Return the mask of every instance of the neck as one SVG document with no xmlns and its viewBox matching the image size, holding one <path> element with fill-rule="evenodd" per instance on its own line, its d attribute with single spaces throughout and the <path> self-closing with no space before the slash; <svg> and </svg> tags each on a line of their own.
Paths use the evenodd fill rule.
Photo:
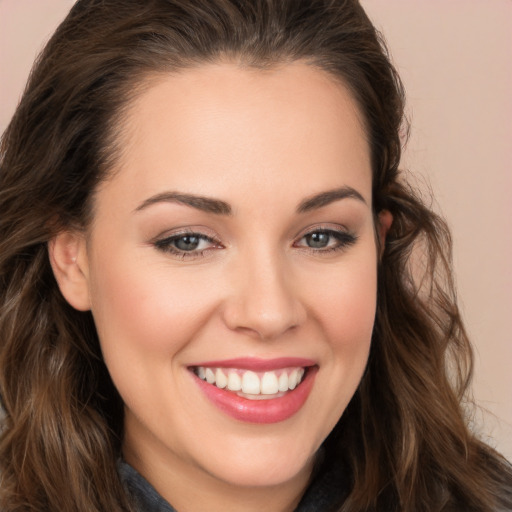
<svg viewBox="0 0 512 512">
<path fill-rule="evenodd" d="M 129 443 L 125 443 L 124 450 L 124 458 L 133 467 L 152 485 L 161 496 L 179 512 L 201 512 L 205 510 L 212 512 L 237 512 L 242 509 L 246 512 L 259 512 L 263 510 L 271 510 L 277 512 L 293 512 L 297 506 L 309 482 L 313 467 L 313 461 L 301 470 L 291 479 L 274 485 L 258 486 L 240 486 L 222 480 L 198 467 L 178 458 L 173 454 L 154 453 L 144 457 L 129 448 Z"/>
</svg>

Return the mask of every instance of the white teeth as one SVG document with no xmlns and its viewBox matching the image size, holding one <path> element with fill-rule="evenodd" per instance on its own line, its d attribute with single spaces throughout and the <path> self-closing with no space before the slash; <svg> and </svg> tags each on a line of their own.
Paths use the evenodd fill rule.
<svg viewBox="0 0 512 512">
<path fill-rule="evenodd" d="M 242 380 L 240 376 L 235 372 L 229 372 L 228 377 L 228 379 L 227 388 L 232 391 L 240 391 L 242 388 Z"/>
<path fill-rule="evenodd" d="M 265 372 L 261 381 L 261 394 L 269 395 L 276 394 L 279 390 L 279 386 L 277 377 L 274 372 Z"/>
<path fill-rule="evenodd" d="M 206 368 L 205 372 L 205 376 L 206 380 L 208 383 L 213 384 L 215 381 L 215 375 L 213 371 L 209 368 Z"/>
<path fill-rule="evenodd" d="M 215 383 L 217 387 L 222 389 L 226 387 L 228 382 L 227 378 L 220 368 L 219 367 L 216 371 L 215 376 Z"/>
<path fill-rule="evenodd" d="M 251 371 L 247 371 L 243 374 L 242 381 L 242 392 L 248 394 L 260 394 L 260 380 L 256 373 Z"/>
<path fill-rule="evenodd" d="M 288 381 L 289 383 L 288 375 L 286 372 L 282 372 L 279 378 L 278 385 L 278 389 L 281 393 L 282 392 L 288 391 Z"/>
<path fill-rule="evenodd" d="M 195 373 L 199 378 L 221 389 L 225 388 L 234 392 L 240 392 L 252 399 L 267 399 L 274 395 L 295 389 L 302 380 L 305 373 L 305 368 L 290 368 L 274 371 L 269 371 L 258 373 L 249 370 L 221 368 L 199 367 L 195 367 Z"/>
<path fill-rule="evenodd" d="M 297 385 L 298 383 L 298 372 L 295 368 L 291 373 L 289 377 L 289 385 L 288 383 L 289 389 L 293 390 Z"/>
</svg>

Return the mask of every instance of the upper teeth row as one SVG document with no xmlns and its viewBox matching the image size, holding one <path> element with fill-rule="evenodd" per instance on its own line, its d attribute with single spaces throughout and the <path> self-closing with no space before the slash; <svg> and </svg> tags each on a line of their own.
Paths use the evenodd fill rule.
<svg viewBox="0 0 512 512">
<path fill-rule="evenodd" d="M 231 391 L 240 391 L 245 394 L 258 395 L 258 394 L 269 395 L 294 389 L 302 380 L 305 370 L 304 368 L 297 368 L 281 370 L 279 376 L 273 371 L 264 372 L 261 376 L 254 372 L 249 370 L 245 371 L 241 370 L 203 367 L 196 367 L 196 373 L 199 378 L 222 389 L 225 388 Z"/>
</svg>

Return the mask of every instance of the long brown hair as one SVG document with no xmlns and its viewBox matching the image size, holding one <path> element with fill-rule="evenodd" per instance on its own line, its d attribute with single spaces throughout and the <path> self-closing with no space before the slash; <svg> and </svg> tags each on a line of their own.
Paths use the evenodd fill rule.
<svg viewBox="0 0 512 512">
<path fill-rule="evenodd" d="M 228 58 L 247 66 L 267 67 L 300 59 L 326 71 L 349 87 L 364 117 L 372 156 L 374 213 L 387 209 L 395 216 L 379 267 L 378 308 L 368 368 L 354 397 L 327 441 L 330 462 L 347 464 L 351 477 L 348 499 L 337 508 L 341 511 L 428 511 L 512 509 L 512 471 L 508 462 L 470 433 L 465 417 L 466 393 L 472 370 L 471 350 L 457 307 L 452 276 L 449 233 L 444 222 L 422 203 L 399 170 L 404 102 L 403 89 L 381 38 L 356 0 L 78 0 L 39 58 L 17 110 L 2 139 L 0 181 L 0 393 L 5 414 L 0 441 L 0 506 L 3 511 L 127 511 L 131 508 L 116 471 L 123 432 L 123 405 L 104 365 L 92 315 L 72 309 L 61 296 L 49 264 L 46 244 L 61 228 L 86 228 L 91 218 L 92 195 L 98 184 L 106 178 L 121 150 L 116 144 L 126 105 L 143 89 L 146 77 Z"/>
</svg>

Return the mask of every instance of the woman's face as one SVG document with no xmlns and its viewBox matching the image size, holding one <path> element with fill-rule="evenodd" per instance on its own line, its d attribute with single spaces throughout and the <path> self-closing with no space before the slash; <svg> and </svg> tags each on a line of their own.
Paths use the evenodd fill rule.
<svg viewBox="0 0 512 512">
<path fill-rule="evenodd" d="M 367 361 L 375 313 L 377 253 L 371 203 L 371 174 L 369 149 L 356 105 L 347 90 L 323 72 L 300 62 L 269 70 L 247 69 L 226 63 L 206 66 L 156 78 L 130 107 L 119 137 L 122 154 L 111 178 L 97 190 L 93 223 L 79 260 L 106 364 L 126 406 L 124 453 L 158 488 L 159 475 L 172 473 L 237 486 L 272 486 L 307 478 L 316 451 L 339 419 L 358 386 Z"/>
</svg>

